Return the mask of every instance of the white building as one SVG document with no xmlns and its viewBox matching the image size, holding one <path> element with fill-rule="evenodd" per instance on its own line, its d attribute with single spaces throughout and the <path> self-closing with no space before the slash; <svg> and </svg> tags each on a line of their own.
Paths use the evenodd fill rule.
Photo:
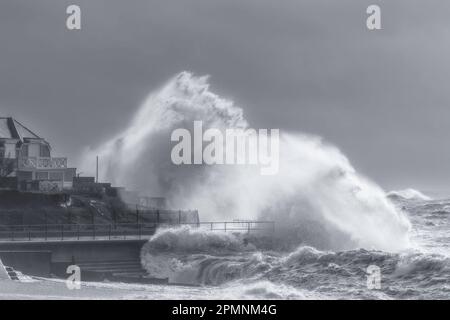
<svg viewBox="0 0 450 320">
<path fill-rule="evenodd" d="M 76 174 L 76 168 L 67 168 L 67 158 L 63 157 L 51 157 L 51 145 L 45 140 L 11 117 L 0 117 L 0 160 L 4 168 L 7 164 L 7 170 L 3 170 L 4 175 L 18 178 L 19 182 L 38 180 L 60 188 L 71 188 L 73 179 Z"/>
</svg>

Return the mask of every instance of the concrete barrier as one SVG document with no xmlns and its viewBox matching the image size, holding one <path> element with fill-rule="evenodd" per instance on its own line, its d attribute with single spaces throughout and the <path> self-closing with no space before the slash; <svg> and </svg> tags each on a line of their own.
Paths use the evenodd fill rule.
<svg viewBox="0 0 450 320">
<path fill-rule="evenodd" d="M 4 265 L 12 267 L 16 270 L 28 275 L 37 276 L 47 277 L 50 275 L 51 267 L 51 251 L 0 251 L 0 258 L 3 262 Z"/>
<path fill-rule="evenodd" d="M 0 280 L 10 280 L 10 279 L 6 271 L 1 259 L 0 260 Z"/>
<path fill-rule="evenodd" d="M 89 241 L 66 241 L 18 242 L 0 243 L 0 256 L 5 264 L 25 274 L 46 277 L 52 274 L 62 277 L 67 276 L 66 271 L 67 266 L 72 264 L 105 262 L 112 261 L 134 261 L 140 264 L 140 251 L 146 240 L 93 240 Z"/>
</svg>

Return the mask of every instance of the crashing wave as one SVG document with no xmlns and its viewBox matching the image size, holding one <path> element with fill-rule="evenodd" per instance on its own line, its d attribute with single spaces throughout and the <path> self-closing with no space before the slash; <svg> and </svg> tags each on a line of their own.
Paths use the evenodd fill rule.
<svg viewBox="0 0 450 320">
<path fill-rule="evenodd" d="M 231 296 L 241 294 L 245 297 L 250 298 L 257 296 L 264 298 L 294 297 L 302 300 L 302 293 L 335 295 L 340 296 L 344 291 L 349 297 L 362 298 L 387 298 L 392 297 L 407 298 L 418 294 L 412 289 L 418 286 L 428 289 L 423 291 L 424 297 L 438 287 L 450 282 L 450 259 L 444 255 L 410 250 L 400 253 L 391 253 L 380 251 L 363 249 L 344 251 L 323 251 L 307 246 L 300 246 L 291 252 L 274 252 L 242 235 L 209 231 L 184 227 L 159 230 L 142 249 L 141 254 L 142 265 L 151 276 L 169 278 L 169 282 L 178 284 L 218 286 L 222 289 L 233 291 Z M 366 288 L 367 268 L 372 265 L 378 266 L 382 274 L 384 291 L 373 297 L 374 291 Z M 279 291 L 271 285 L 277 283 Z"/>
<path fill-rule="evenodd" d="M 362 247 L 370 249 L 399 250 L 409 246 L 408 233 L 410 226 L 408 219 L 386 198 L 383 190 L 375 184 L 357 173 L 348 160 L 337 148 L 325 143 L 318 137 L 296 133 L 280 132 L 279 171 L 277 175 L 262 176 L 256 168 L 242 165 L 174 165 L 171 161 L 171 131 L 182 127 L 192 131 L 193 121 L 202 120 L 204 129 L 250 128 L 242 108 L 212 92 L 207 77 L 197 77 L 188 72 L 182 72 L 173 78 L 160 89 L 150 94 L 127 129 L 95 149 L 86 151 L 82 168 L 85 173 L 96 167 L 92 162 L 98 154 L 102 162 L 100 177 L 104 180 L 136 190 L 143 190 L 148 194 L 165 197 L 170 206 L 180 208 L 197 208 L 202 220 L 263 219 L 276 221 L 279 236 L 295 245 L 306 244 L 319 248 L 336 250 Z"/>
<path fill-rule="evenodd" d="M 171 283 L 196 284 L 217 284 L 243 277 L 244 273 L 248 275 L 253 273 L 257 256 L 253 257 L 244 255 L 255 250 L 255 246 L 244 240 L 244 236 L 234 234 L 186 227 L 161 229 L 141 248 L 141 263 L 150 276 L 157 278 L 168 278 Z"/>
<path fill-rule="evenodd" d="M 410 188 L 406 189 L 397 191 L 391 191 L 387 193 L 387 197 L 393 200 L 408 200 L 427 201 L 432 200 L 432 198 L 428 196 L 417 190 Z"/>
</svg>

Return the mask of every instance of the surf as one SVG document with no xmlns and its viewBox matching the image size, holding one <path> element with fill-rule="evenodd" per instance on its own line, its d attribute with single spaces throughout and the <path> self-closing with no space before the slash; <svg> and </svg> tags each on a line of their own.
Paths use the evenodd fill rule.
<svg viewBox="0 0 450 320">
<path fill-rule="evenodd" d="M 97 154 L 103 163 L 100 173 L 101 179 L 155 196 L 165 197 L 169 205 L 178 208 L 197 208 L 202 220 L 263 219 L 277 221 L 276 239 L 292 249 L 300 244 L 313 246 L 319 249 L 342 250 L 360 248 L 398 251 L 408 247 L 410 223 L 404 213 L 400 211 L 386 198 L 384 190 L 364 176 L 358 174 L 344 154 L 336 147 L 323 141 L 320 137 L 296 132 L 280 131 L 279 170 L 276 175 L 263 176 L 254 168 L 247 166 L 217 166 L 213 165 L 177 166 L 171 162 L 171 133 L 178 128 L 189 128 L 194 121 L 202 121 L 204 130 L 211 128 L 222 130 L 229 128 L 245 130 L 250 127 L 243 109 L 230 100 L 219 96 L 212 91 L 207 76 L 196 76 L 188 72 L 181 72 L 160 88 L 151 93 L 139 108 L 128 127 L 111 139 L 98 146 L 85 150 L 82 160 L 82 172 L 90 172 Z"/>
</svg>

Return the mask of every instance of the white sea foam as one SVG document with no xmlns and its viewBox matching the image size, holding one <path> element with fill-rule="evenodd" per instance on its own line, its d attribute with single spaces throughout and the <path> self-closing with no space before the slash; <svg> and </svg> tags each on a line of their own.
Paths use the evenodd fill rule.
<svg viewBox="0 0 450 320">
<path fill-rule="evenodd" d="M 418 200 L 427 201 L 432 200 L 432 198 L 428 196 L 417 190 L 410 188 L 407 189 L 395 191 L 391 191 L 387 193 L 387 196 L 394 199 L 409 200 Z"/>
<path fill-rule="evenodd" d="M 295 244 L 303 243 L 324 249 L 376 248 L 391 251 L 408 247 L 408 232 L 410 225 L 406 217 L 393 206 L 382 189 L 357 173 L 346 158 L 337 148 L 325 143 L 318 137 L 298 133 L 280 132 L 280 161 L 278 174 L 273 176 L 261 176 L 258 169 L 245 166 L 174 166 L 170 159 L 171 148 L 170 135 L 175 128 L 185 127 L 189 130 L 194 120 L 202 120 L 204 128 L 249 128 L 242 110 L 231 101 L 220 97 L 210 90 L 207 77 L 197 77 L 187 72 L 182 72 L 173 78 L 160 89 L 152 93 L 142 105 L 128 128 L 97 148 L 85 151 L 82 171 L 87 172 L 96 167 L 92 162 L 98 154 L 102 163 L 100 175 L 103 181 L 109 181 L 132 189 L 143 190 L 149 194 L 166 197 L 171 206 L 179 208 L 198 208 L 202 220 L 227 219 L 268 219 L 277 221 L 277 235 Z"/>
</svg>

